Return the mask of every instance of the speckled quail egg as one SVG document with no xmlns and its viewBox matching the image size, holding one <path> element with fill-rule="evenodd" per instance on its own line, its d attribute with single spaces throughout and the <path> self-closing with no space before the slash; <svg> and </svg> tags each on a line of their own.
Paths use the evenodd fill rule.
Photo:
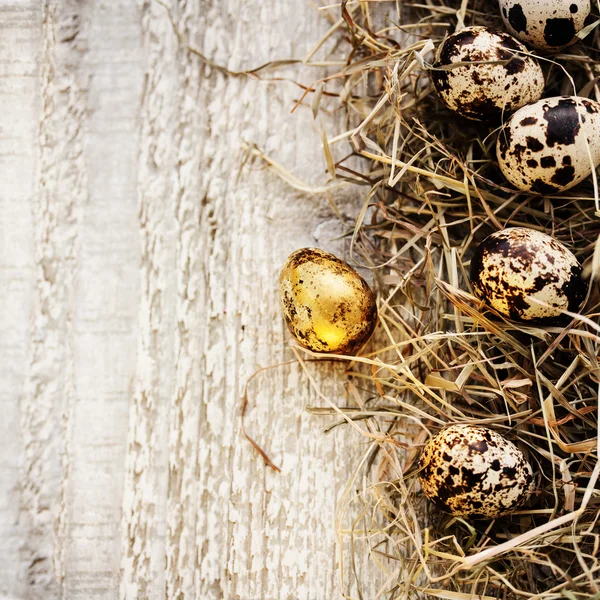
<svg viewBox="0 0 600 600">
<path fill-rule="evenodd" d="M 544 322 L 560 318 L 562 309 L 577 312 L 586 295 L 587 287 L 582 277 L 582 268 L 574 255 L 561 243 L 547 234 L 532 229 L 516 227 L 502 230 L 489 236 L 478 246 L 471 261 L 470 276 L 473 289 L 476 295 L 502 314 L 516 320 Z"/>
<path fill-rule="evenodd" d="M 532 491 L 533 479 L 532 469 L 521 451 L 511 442 L 495 431 L 482 426 L 464 425 L 453 425 L 444 429 L 427 443 L 419 460 L 421 487 L 425 495 L 439 507 L 455 516 L 478 518 L 497 518 L 512 512 L 526 501 Z"/>
<path fill-rule="evenodd" d="M 365 280 L 349 265 L 332 254 L 313 248 L 305 248 L 296 251 L 290 255 L 280 274 L 280 297 L 283 314 L 289 329 L 300 344 L 313 351 L 343 354 L 354 354 L 367 342 L 375 327 L 377 319 L 377 311 L 375 297 Z"/>
<path fill-rule="evenodd" d="M 590 11 L 590 0 L 499 0 L 499 5 L 504 22 L 509 32 L 524 42 L 544 52 L 557 52 L 577 40 L 576 34 L 583 29 Z"/>
<path fill-rule="evenodd" d="M 519 42 L 506 33 L 485 27 L 476 26 L 467 28 L 450 36 L 440 45 L 431 74 L 431 79 L 440 98 L 447 107 L 465 117 L 476 120 L 499 119 L 503 113 L 511 112 L 540 98 L 544 88 L 544 77 L 539 63 L 529 55 L 527 49 Z"/>
<path fill-rule="evenodd" d="M 499 134 L 497 144 L 497 155 L 499 166 L 504 176 L 519 190 L 542 194 L 549 194 L 564 191 L 574 186 L 589 176 L 594 168 L 600 164 L 600 103 L 585 98 L 562 96 L 542 100 L 522 108 L 512 115 Z"/>
</svg>

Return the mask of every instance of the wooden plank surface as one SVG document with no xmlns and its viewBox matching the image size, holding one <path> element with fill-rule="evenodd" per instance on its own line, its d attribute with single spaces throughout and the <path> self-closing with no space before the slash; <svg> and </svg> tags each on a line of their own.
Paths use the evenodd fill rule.
<svg viewBox="0 0 600 600">
<path fill-rule="evenodd" d="M 188 46 L 232 70 L 248 69 L 274 59 L 302 58 L 329 25 L 313 6 L 303 0 L 140 0 L 0 0 L 0 124 L 2 193 L 0 197 L 0 386 L 3 412 L 0 490 L 0 598 L 68 598 L 326 599 L 340 597 L 334 517 L 335 503 L 364 449 L 354 433 L 343 426 L 324 436 L 325 419 L 304 412 L 305 405 L 322 403 L 296 365 L 264 371 L 251 384 L 247 427 L 283 472 L 269 470 L 240 433 L 240 401 L 245 381 L 259 368 L 293 359 L 277 304 L 277 274 L 289 251 L 308 244 L 343 252 L 336 238 L 342 231 L 326 199 L 296 193 L 256 162 L 243 166 L 244 142 L 258 144 L 301 177 L 318 184 L 326 181 L 318 136 L 309 109 L 289 112 L 300 91 L 293 84 L 228 76 L 206 65 Z M 333 401 L 344 402 L 343 371 L 321 364 L 310 367 L 322 391 Z M 309 82 L 319 73 L 290 67 L 276 73 Z M 359 207 L 357 196 L 338 196 L 340 207 L 352 216 Z M 377 583 L 365 572 L 364 598 L 370 598 Z M 332 133 L 340 123 L 331 115 L 322 122 Z"/>
</svg>

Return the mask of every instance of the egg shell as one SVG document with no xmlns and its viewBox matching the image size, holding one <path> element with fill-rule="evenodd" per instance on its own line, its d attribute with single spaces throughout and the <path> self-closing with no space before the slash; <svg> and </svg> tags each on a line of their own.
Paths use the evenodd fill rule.
<svg viewBox="0 0 600 600">
<path fill-rule="evenodd" d="M 280 274 L 280 298 L 283 315 L 290 331 L 299 343 L 312 351 L 345 354 L 354 354 L 367 342 L 374 330 L 377 319 L 377 308 L 374 294 L 363 278 L 349 265 L 332 254 L 313 248 L 303 248 L 290 255 Z"/>
<path fill-rule="evenodd" d="M 571 96 L 562 96 L 540 100 L 515 112 L 499 133 L 497 144 L 497 157 L 499 166 L 506 179 L 519 190 L 540 194 L 553 194 L 569 189 L 587 178 L 600 163 L 600 103 L 588 99 Z"/>
<path fill-rule="evenodd" d="M 500 11 L 507 30 L 514 36 L 537 49 L 546 53 L 550 53 L 559 51 L 577 40 L 576 34 L 584 28 L 591 9 L 590 0 L 499 0 Z"/>
<path fill-rule="evenodd" d="M 506 33 L 485 27 L 478 26 L 466 28 L 448 37 L 439 47 L 436 60 L 431 71 L 431 78 L 438 95 L 447 107 L 467 118 L 475 120 L 499 119 L 503 113 L 511 112 L 540 98 L 544 88 L 544 77 L 539 63 L 529 55 L 527 49 L 519 42 Z M 454 63 L 469 63 L 450 68 Z"/>
<path fill-rule="evenodd" d="M 547 234 L 529 228 L 508 228 L 488 236 L 477 248 L 471 262 L 470 276 L 474 293 L 500 313 L 515 320 L 543 322 L 561 319 L 561 310 L 578 311 L 586 295 L 587 286 L 582 277 L 582 268 L 574 255 L 561 243 Z M 532 298 L 543 302 L 549 306 L 537 304 Z"/>
<path fill-rule="evenodd" d="M 496 518 L 511 513 L 525 502 L 531 493 L 533 484 L 533 471 L 523 454 L 514 444 L 495 431 L 485 427 L 470 425 L 453 425 L 444 429 L 426 444 L 419 461 L 421 487 L 425 495 L 439 507 L 455 516 L 477 518 Z"/>
</svg>

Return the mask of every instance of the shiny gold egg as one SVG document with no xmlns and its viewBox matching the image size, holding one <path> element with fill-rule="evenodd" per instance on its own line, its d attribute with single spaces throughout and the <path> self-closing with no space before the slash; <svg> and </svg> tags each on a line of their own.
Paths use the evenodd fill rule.
<svg viewBox="0 0 600 600">
<path fill-rule="evenodd" d="M 283 315 L 291 333 L 301 345 L 313 351 L 343 354 L 354 354 L 368 341 L 376 325 L 377 315 L 375 296 L 365 280 L 349 265 L 332 254 L 313 248 L 304 248 L 291 253 L 280 274 L 280 297 Z"/>
</svg>

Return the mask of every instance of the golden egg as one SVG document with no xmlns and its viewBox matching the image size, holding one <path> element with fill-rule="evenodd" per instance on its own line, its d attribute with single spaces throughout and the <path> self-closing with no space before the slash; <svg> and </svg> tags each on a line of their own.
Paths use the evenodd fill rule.
<svg viewBox="0 0 600 600">
<path fill-rule="evenodd" d="M 280 274 L 280 296 L 283 315 L 291 333 L 301 345 L 313 351 L 343 354 L 354 354 L 368 341 L 376 325 L 377 315 L 375 296 L 363 278 L 349 265 L 332 254 L 313 248 L 304 248 L 291 253 Z"/>
</svg>

